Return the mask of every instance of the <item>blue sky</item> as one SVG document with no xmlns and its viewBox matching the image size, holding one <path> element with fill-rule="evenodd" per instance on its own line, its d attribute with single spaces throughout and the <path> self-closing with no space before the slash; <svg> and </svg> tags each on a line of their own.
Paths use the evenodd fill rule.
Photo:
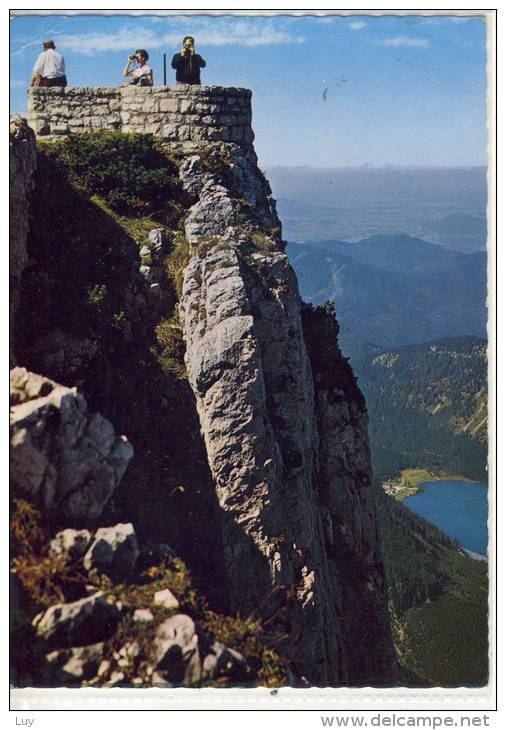
<svg viewBox="0 0 506 730">
<path fill-rule="evenodd" d="M 46 15 L 11 18 L 11 110 L 26 114 L 26 88 L 42 39 L 51 37 L 65 57 L 70 85 L 116 86 L 123 82 L 121 74 L 127 55 L 142 46 L 149 51 L 156 83 L 162 83 L 162 54 L 166 51 L 169 61 L 185 34 L 195 35 L 197 48 L 207 61 L 203 83 L 250 87 L 253 91 L 253 122 L 260 165 L 354 166 L 411 165 L 415 166 L 486 165 L 486 31 L 484 21 L 478 18 L 403 16 L 275 17 L 143 16 Z M 173 83 L 173 70 L 168 70 L 169 83 Z"/>
</svg>

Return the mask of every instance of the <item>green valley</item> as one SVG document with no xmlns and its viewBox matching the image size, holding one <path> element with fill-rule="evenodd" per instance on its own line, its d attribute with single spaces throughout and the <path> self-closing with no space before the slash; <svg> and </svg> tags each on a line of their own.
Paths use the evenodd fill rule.
<svg viewBox="0 0 506 730">
<path fill-rule="evenodd" d="M 471 559 L 458 545 L 431 523 L 416 515 L 399 502 L 380 492 L 378 499 L 378 507 L 392 627 L 398 660 L 404 673 L 404 683 L 408 686 L 439 686 L 480 685 L 486 683 L 488 674 L 488 589 L 487 562 Z"/>
<path fill-rule="evenodd" d="M 368 357 L 355 364 L 359 384 L 366 398 L 370 418 L 369 429 L 373 462 L 376 477 L 383 480 L 395 479 L 403 469 L 424 469 L 436 476 L 459 475 L 478 481 L 487 482 L 487 345 L 484 339 L 473 337 L 458 337 L 391 349 Z M 425 474 L 419 481 L 427 481 Z"/>
</svg>

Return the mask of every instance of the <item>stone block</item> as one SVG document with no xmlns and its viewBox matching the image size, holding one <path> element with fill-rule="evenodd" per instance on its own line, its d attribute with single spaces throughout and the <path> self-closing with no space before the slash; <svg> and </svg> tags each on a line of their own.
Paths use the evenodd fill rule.
<svg viewBox="0 0 506 730">
<path fill-rule="evenodd" d="M 199 141 L 204 140 L 208 138 L 208 128 L 197 126 L 193 126 L 189 128 L 190 139 L 193 141 Z"/>
<path fill-rule="evenodd" d="M 146 114 L 150 114 L 154 112 L 159 112 L 159 102 L 157 98 L 152 97 L 146 100 L 143 100 L 141 107 L 142 113 Z"/>
<path fill-rule="evenodd" d="M 102 104 L 95 104 L 93 108 L 94 116 L 104 116 L 110 114 L 108 105 Z"/>
<path fill-rule="evenodd" d="M 177 599 L 169 589 L 165 589 L 156 592 L 154 596 L 153 601 L 154 605 L 170 610 L 174 610 L 179 608 L 179 602 Z"/>
<path fill-rule="evenodd" d="M 182 99 L 180 103 L 180 109 L 181 113 L 186 113 L 194 111 L 196 107 L 192 99 Z M 198 107 L 197 110 L 198 112 Z"/>
<path fill-rule="evenodd" d="M 142 133 L 148 134 L 152 134 L 156 135 L 160 133 L 161 123 L 157 122 L 159 123 L 147 123 L 143 125 L 142 129 Z M 141 131 L 140 128 L 139 131 Z"/>
<path fill-rule="evenodd" d="M 149 608 L 141 608 L 135 610 L 132 617 L 134 621 L 148 623 L 154 620 L 153 614 Z"/>
<path fill-rule="evenodd" d="M 219 123 L 223 125 L 232 126 L 237 124 L 238 122 L 237 116 L 233 114 L 223 114 L 219 116 Z"/>
<path fill-rule="evenodd" d="M 241 127 L 233 127 L 230 131 L 230 135 L 231 141 L 237 142 L 241 142 L 244 141 L 244 129 Z"/>
<path fill-rule="evenodd" d="M 49 685 L 58 686 L 79 685 L 84 680 L 91 680 L 96 673 L 102 660 L 104 652 L 104 644 L 102 642 L 82 647 L 73 647 L 68 649 L 58 650 L 52 652 L 46 656 L 46 662 L 45 671 Z"/>
<path fill-rule="evenodd" d="M 178 139 L 178 127 L 174 124 L 166 124 L 162 126 L 161 133 L 163 138 L 168 139 Z"/>
<path fill-rule="evenodd" d="M 175 112 L 179 111 L 179 103 L 177 99 L 169 98 L 165 99 L 160 99 L 160 111 L 165 112 Z"/>
<path fill-rule="evenodd" d="M 56 125 L 51 125 L 51 134 L 60 136 L 68 134 L 69 130 L 69 128 L 67 124 L 54 124 Z"/>
<path fill-rule="evenodd" d="M 93 595 L 71 603 L 53 605 L 43 613 L 37 615 L 32 622 L 38 636 L 44 639 L 50 647 L 63 647 L 84 646 L 108 639 L 113 634 L 122 614 L 119 606 L 108 601 L 100 591 Z"/>
<path fill-rule="evenodd" d="M 252 129 L 248 127 L 244 129 L 244 142 L 249 144 L 253 143 L 255 137 L 254 133 Z"/>
<path fill-rule="evenodd" d="M 182 141 L 186 141 L 190 139 L 191 135 L 190 128 L 187 126 L 179 126 L 178 128 L 177 126 L 178 139 Z"/>
<path fill-rule="evenodd" d="M 108 576 L 112 579 L 118 581 L 128 578 L 133 571 L 139 554 L 137 538 L 132 523 L 120 523 L 113 527 L 101 528 L 95 533 L 95 540 L 85 555 L 83 563 L 86 570 L 95 570 Z"/>
<path fill-rule="evenodd" d="M 208 127 L 207 130 L 208 139 L 213 140 L 229 141 L 229 139 L 234 140 L 230 133 L 229 128 L 222 126 L 216 127 Z"/>
<path fill-rule="evenodd" d="M 50 553 L 57 556 L 62 556 L 69 560 L 76 560 L 83 556 L 86 552 L 93 536 L 87 529 L 77 530 L 69 528 L 61 531 L 55 535 L 50 544 Z"/>
</svg>

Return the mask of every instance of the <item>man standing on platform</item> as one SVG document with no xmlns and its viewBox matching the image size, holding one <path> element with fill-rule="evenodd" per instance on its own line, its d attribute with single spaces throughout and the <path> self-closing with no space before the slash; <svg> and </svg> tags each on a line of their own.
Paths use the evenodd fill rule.
<svg viewBox="0 0 506 730">
<path fill-rule="evenodd" d="M 200 55 L 195 53 L 194 38 L 190 36 L 185 36 L 183 43 L 181 52 L 174 55 L 172 62 L 172 68 L 176 69 L 176 82 L 195 85 L 201 83 L 200 76 L 200 69 L 206 67 L 206 62 Z"/>
<path fill-rule="evenodd" d="M 31 86 L 53 87 L 63 87 L 68 85 L 65 73 L 65 63 L 62 55 L 56 51 L 54 41 L 48 40 L 43 41 L 43 52 L 38 56 L 32 72 Z"/>
</svg>

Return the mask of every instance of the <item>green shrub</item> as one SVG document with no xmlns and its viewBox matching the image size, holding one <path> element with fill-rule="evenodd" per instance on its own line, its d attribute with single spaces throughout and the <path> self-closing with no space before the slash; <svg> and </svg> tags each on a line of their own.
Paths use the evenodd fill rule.
<svg viewBox="0 0 506 730">
<path fill-rule="evenodd" d="M 155 331 L 156 342 L 158 346 L 155 350 L 156 356 L 165 373 L 174 375 L 177 379 L 182 380 L 187 379 L 187 373 L 184 361 L 185 345 L 183 339 L 181 321 L 176 310 L 171 317 L 163 320 L 156 326 Z"/>
<path fill-rule="evenodd" d="M 178 233 L 175 238 L 172 250 L 165 260 L 165 267 L 174 285 L 178 299 L 181 298 L 183 282 L 183 276 L 184 270 L 188 263 L 190 258 L 189 247 L 187 240 L 182 233 Z"/>
<path fill-rule="evenodd" d="M 90 304 L 95 305 L 100 305 L 105 298 L 107 294 L 107 287 L 103 284 L 97 284 L 89 291 L 89 300 Z"/>
<path fill-rule="evenodd" d="M 73 587 L 75 577 L 72 570 L 64 558 L 49 554 L 49 527 L 43 523 L 40 512 L 33 504 L 23 499 L 15 499 L 11 510 L 10 529 L 11 551 L 11 571 L 18 579 L 30 598 L 34 609 L 46 608 L 57 602 L 63 601 L 68 590 Z"/>
<path fill-rule="evenodd" d="M 58 164 L 70 171 L 88 195 L 100 195 L 117 212 L 130 215 L 142 215 L 165 212 L 169 213 L 173 207 L 175 198 L 181 198 L 182 193 L 176 165 L 158 147 L 152 135 L 136 134 L 125 134 L 117 132 L 97 132 L 69 136 L 51 146 L 51 152 Z"/>
</svg>

